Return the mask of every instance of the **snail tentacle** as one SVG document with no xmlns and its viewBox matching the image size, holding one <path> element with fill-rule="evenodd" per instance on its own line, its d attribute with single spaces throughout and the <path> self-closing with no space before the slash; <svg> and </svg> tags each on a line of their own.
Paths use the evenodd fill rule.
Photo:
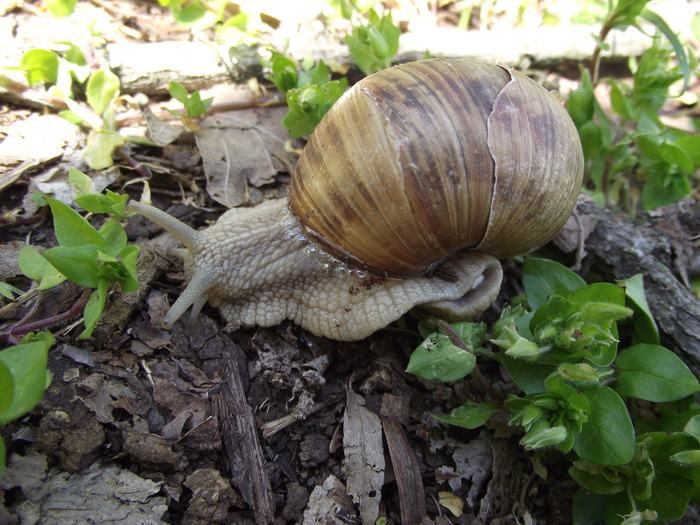
<svg viewBox="0 0 700 525">
<path fill-rule="evenodd" d="M 166 230 L 173 237 L 187 248 L 191 253 L 196 250 L 197 243 L 201 236 L 200 232 L 194 229 L 165 212 L 155 207 L 145 203 L 137 201 L 130 201 L 127 207 L 128 210 L 136 212 L 146 217 Z"/>
</svg>

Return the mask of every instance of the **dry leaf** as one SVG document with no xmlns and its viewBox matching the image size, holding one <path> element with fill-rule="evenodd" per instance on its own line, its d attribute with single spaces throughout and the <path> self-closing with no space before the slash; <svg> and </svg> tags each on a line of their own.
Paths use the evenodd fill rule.
<svg viewBox="0 0 700 525">
<path fill-rule="evenodd" d="M 159 119 L 152 111 L 149 107 L 143 113 L 144 120 L 146 121 L 150 138 L 157 146 L 164 146 L 170 144 L 186 131 L 184 126 L 179 123 L 175 124 L 170 122 Z"/>
<path fill-rule="evenodd" d="M 347 397 L 347 407 L 344 415 L 343 432 L 343 442 L 345 458 L 344 464 L 347 475 L 347 492 L 359 506 L 363 523 L 374 523 L 378 516 L 384 477 L 385 462 L 382 439 L 382 427 L 378 416 L 365 407 L 364 399 L 355 393 L 349 385 L 346 389 Z"/>
<path fill-rule="evenodd" d="M 344 525 L 348 523 L 355 523 L 357 519 L 352 502 L 347 495 L 346 489 L 342 482 L 334 475 L 330 474 L 321 485 L 316 486 L 309 498 L 308 504 L 304 512 L 303 517 L 302 525 Z"/>
<path fill-rule="evenodd" d="M 463 500 L 454 494 L 450 492 L 446 491 L 440 491 L 439 494 L 439 504 L 451 511 L 455 517 L 459 517 L 462 515 L 464 504 Z"/>
<path fill-rule="evenodd" d="M 205 173 L 207 178 L 207 191 L 213 199 L 229 208 L 245 203 L 248 198 L 248 181 L 257 186 L 271 182 L 276 172 L 266 148 L 257 132 L 253 130 L 207 128 L 197 132 L 195 136 L 197 144 L 203 159 Z"/>
</svg>

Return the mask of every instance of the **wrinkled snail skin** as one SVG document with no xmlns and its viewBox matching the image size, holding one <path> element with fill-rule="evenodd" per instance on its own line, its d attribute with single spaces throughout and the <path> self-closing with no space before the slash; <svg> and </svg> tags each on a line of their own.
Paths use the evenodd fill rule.
<svg viewBox="0 0 700 525">
<path fill-rule="evenodd" d="M 468 318 L 486 309 L 497 296 L 503 272 L 497 258 L 525 253 L 548 242 L 566 222 L 574 207 L 583 178 L 583 156 L 578 134 L 569 116 L 556 98 L 526 76 L 503 67 L 471 60 L 434 59 L 397 66 L 368 77 L 347 92 L 322 120 L 303 151 L 290 184 L 289 198 L 266 202 L 254 208 L 230 209 L 210 228 L 198 232 L 148 204 L 132 203 L 130 207 L 167 229 L 187 250 L 180 250 L 191 281 L 165 317 L 164 326 L 171 326 L 191 305 L 194 316 L 208 300 L 232 326 L 273 326 L 288 318 L 313 333 L 339 340 L 359 340 L 382 328 L 418 305 L 450 321 Z"/>
<path fill-rule="evenodd" d="M 243 326 L 275 326 L 288 318 L 314 334 L 341 340 L 361 340 L 393 322 L 415 306 L 427 303 L 431 311 L 449 320 L 463 319 L 484 310 L 493 302 L 500 288 L 502 273 L 500 263 L 488 255 L 465 251 L 443 265 L 455 277 L 454 281 L 422 276 L 405 279 L 389 279 L 351 270 L 330 258 L 307 241 L 296 237 L 300 229 L 289 215 L 286 199 L 265 202 L 255 207 L 228 210 L 212 227 L 200 232 L 190 228 L 161 210 L 140 202 L 131 202 L 129 207 L 162 226 L 189 249 L 184 255 L 189 284 L 167 314 L 163 324 L 167 329 L 191 306 L 194 317 L 207 300 L 230 323 Z"/>
</svg>

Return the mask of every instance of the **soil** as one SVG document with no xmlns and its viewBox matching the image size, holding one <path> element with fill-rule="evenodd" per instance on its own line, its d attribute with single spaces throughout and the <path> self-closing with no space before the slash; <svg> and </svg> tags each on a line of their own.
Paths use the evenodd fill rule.
<svg viewBox="0 0 700 525">
<path fill-rule="evenodd" d="M 76 338 L 82 329 L 79 317 L 50 327 L 58 339 L 50 354 L 51 382 L 41 403 L 29 415 L 0 429 L 7 446 L 8 468 L 0 486 L 0 523 L 141 523 L 196 524 L 219 523 L 370 523 L 379 516 L 386 523 L 487 524 L 555 524 L 571 522 L 571 499 L 578 487 L 567 475 L 568 462 L 557 452 L 536 457 L 522 449 L 505 416 L 496 416 L 482 429 L 468 430 L 440 423 L 433 414 L 444 414 L 468 400 L 481 401 L 489 396 L 473 375 L 450 384 L 421 380 L 405 371 L 410 354 L 422 340 L 413 314 L 360 342 L 342 343 L 314 336 L 289 322 L 270 328 L 239 328 L 228 327 L 216 310 L 206 305 L 196 320 L 180 319 L 171 330 L 161 329 L 157 321 L 181 292 L 185 280 L 181 264 L 162 250 L 168 237 L 143 218 L 134 215 L 127 226 L 130 240 L 143 246 L 139 264 L 142 289 L 127 295 L 115 290 L 94 336 L 86 341 Z M 205 191 L 207 182 L 191 141 L 184 137 L 177 148 L 132 147 L 117 163 L 118 173 L 109 186 L 138 200 L 143 186 L 132 183 L 142 175 L 129 165 L 132 160 L 149 167 L 153 203 L 198 229 L 215 221 L 225 208 Z M 2 190 L 0 240 L 4 250 L 16 250 L 30 237 L 33 245 L 54 246 L 53 225 L 42 208 L 26 214 L 33 177 L 57 167 L 64 172 L 70 161 L 66 153 L 61 160 L 41 161 L 35 171 L 27 171 Z M 141 40 L 172 38 L 169 15 L 152 4 L 105 1 L 113 24 L 122 22 Z M 45 292 L 31 313 L 22 307 L 6 316 L 7 324 L 29 313 L 35 321 L 62 314 L 84 298 L 82 289 L 69 282 Z M 273 168 L 272 176 L 256 188 L 246 186 L 249 203 L 284 193 L 293 156 Z M 497 319 L 503 306 L 520 291 L 518 262 L 505 261 L 505 283 L 498 300 L 481 318 L 490 323 Z M 479 361 L 479 370 L 497 396 L 505 397 L 515 389 L 497 364 Z M 0 125 L 3 130 L 42 112 L 15 102 L 1 106 Z M 11 16 L 43 16 L 39 4 L 27 3 L 24 12 L 13 10 Z M 30 284 L 16 274 L 11 282 L 24 290 Z M 559 252 L 559 256 L 572 265 L 576 256 Z M 151 102 L 168 101 L 168 96 L 152 95 Z M 591 257 L 582 266 L 595 272 Z M 183 41 L 192 36 L 178 29 Z M 360 454 L 359 464 L 348 457 Z"/>
</svg>

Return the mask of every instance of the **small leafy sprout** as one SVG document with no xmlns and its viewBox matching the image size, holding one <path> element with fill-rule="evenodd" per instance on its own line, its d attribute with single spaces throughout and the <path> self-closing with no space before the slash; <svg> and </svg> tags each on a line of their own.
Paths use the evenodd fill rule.
<svg viewBox="0 0 700 525">
<path fill-rule="evenodd" d="M 179 111 L 167 110 L 173 115 L 190 119 L 194 119 L 206 114 L 213 101 L 213 97 L 202 100 L 199 91 L 194 91 L 192 95 L 188 95 L 187 90 L 180 84 L 172 81 L 169 87 L 169 92 L 172 97 L 182 103 L 185 111 L 185 114 Z"/>
<path fill-rule="evenodd" d="M 497 360 L 523 393 L 502 400 L 495 391 L 484 389 L 485 402 L 469 400 L 446 415 L 434 416 L 443 422 L 470 429 L 487 424 L 493 415 L 506 411 L 510 417 L 509 424 L 524 432 L 520 442 L 526 450 L 556 449 L 572 460 L 571 475 L 584 489 L 574 499 L 574 515 L 578 505 L 599 510 L 598 522 L 622 523 L 620 516 L 655 516 L 667 520 L 681 518 L 693 494 L 700 489 L 697 467 L 700 462 L 700 409 L 692 398 L 700 389 L 698 380 L 678 356 L 658 344 L 658 332 L 644 297 L 642 276 L 635 276 L 625 281 L 625 288 L 608 283 L 587 284 L 577 275 L 554 261 L 527 257 L 523 266 L 524 302 L 506 309 L 488 337 L 484 323 L 461 323 L 430 333 L 412 355 L 407 370 L 427 380 L 453 381 L 477 370 L 476 355 Z M 661 420 L 643 419 L 626 407 L 636 401 L 663 403 Z M 619 351 L 618 322 L 631 318 L 632 345 Z M 483 346 L 489 343 L 498 350 L 495 354 Z"/>
<path fill-rule="evenodd" d="M 587 168 L 586 186 L 601 203 L 607 205 L 620 205 L 635 213 L 639 203 L 645 211 L 675 202 L 691 193 L 691 182 L 700 167 L 700 137 L 678 129 L 672 129 L 658 117 L 671 96 L 687 89 L 693 70 L 697 68 L 696 59 L 685 50 L 678 37 L 660 16 L 646 8 L 647 0 L 620 1 L 609 2 L 609 9 L 597 39 L 598 43 L 589 70 L 583 71 L 581 86 L 569 96 L 567 108 L 580 133 Z M 630 26 L 640 29 L 640 21 L 650 22 L 665 38 L 653 36 L 653 45 L 638 59 L 630 59 L 630 68 L 634 75 L 633 84 L 629 85 L 610 79 L 599 79 L 600 52 L 607 46 L 606 39 L 612 29 L 625 29 Z M 608 84 L 611 99 L 602 105 L 595 87 L 600 83 Z M 603 106 L 612 106 L 612 112 L 606 111 Z"/>
<path fill-rule="evenodd" d="M 271 63 L 271 80 L 280 92 L 285 94 L 289 109 L 282 122 L 289 132 L 291 137 L 298 138 L 311 133 L 320 121 L 323 116 L 347 89 L 347 79 L 331 80 L 331 74 L 325 63 L 321 60 L 316 66 L 305 69 L 299 69 L 294 61 L 280 54 L 274 54 Z"/>
<path fill-rule="evenodd" d="M 53 336 L 47 331 L 35 334 L 28 334 L 23 338 L 20 344 L 0 351 L 0 427 L 30 412 L 40 401 L 51 380 L 51 375 L 47 369 L 48 351 L 55 341 Z M 0 437 L 0 477 L 2 475 L 6 461 L 6 455 L 4 443 Z"/>
<path fill-rule="evenodd" d="M 103 194 L 98 195 L 87 192 L 91 183 L 86 175 L 76 170 L 71 170 L 70 179 L 79 194 L 75 201 L 91 213 L 108 213 L 112 215 L 98 230 L 68 205 L 55 199 L 43 197 L 43 202 L 49 206 L 53 214 L 55 234 L 60 245 L 40 253 L 31 246 L 26 246 L 20 256 L 20 265 L 23 272 L 39 282 L 41 286 L 47 287 L 66 278 L 80 286 L 95 289 L 85 306 L 84 315 L 85 328 L 79 338 L 89 338 L 102 314 L 110 287 L 118 283 L 123 293 L 138 290 L 136 274 L 136 261 L 139 251 L 137 246 L 127 244 L 127 235 L 119 221 L 126 216 L 127 195 L 119 195 L 108 190 Z"/>
<path fill-rule="evenodd" d="M 351 35 L 346 35 L 345 40 L 353 60 L 362 72 L 368 75 L 391 66 L 391 61 L 398 51 L 401 29 L 393 24 L 391 12 L 380 17 L 372 8 L 369 12 L 367 24 L 354 26 Z"/>
</svg>

